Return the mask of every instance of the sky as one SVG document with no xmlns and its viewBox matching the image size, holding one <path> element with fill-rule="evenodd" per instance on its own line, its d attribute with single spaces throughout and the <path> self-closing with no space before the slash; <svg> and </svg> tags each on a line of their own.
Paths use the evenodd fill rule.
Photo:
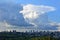
<svg viewBox="0 0 60 40">
<path fill-rule="evenodd" d="M 48 21 L 53 23 L 50 23 L 50 25 L 47 25 L 46 27 L 40 27 L 40 29 L 43 29 L 44 30 L 44 29 L 47 29 L 47 30 L 57 30 L 57 29 L 60 30 L 60 0 L 0 0 L 0 31 L 4 29 L 4 30 L 10 30 L 10 29 L 13 30 L 14 29 L 14 30 L 18 30 L 21 29 L 22 30 L 21 28 L 18 27 L 24 26 L 25 28 L 26 26 L 32 26 L 35 25 L 36 27 L 37 25 L 40 26 L 40 23 L 42 23 L 45 22 L 46 23 Z M 31 14 L 34 13 L 34 16 Z M 48 18 L 47 19 L 45 19 L 48 16 Z M 58 28 L 55 27 L 59 26 Z M 45 12 L 47 15 L 45 15 Z M 26 9 L 28 10 L 26 11 Z M 39 15 L 41 15 L 40 17 Z M 40 21 L 41 18 L 41 21 Z M 27 16 L 27 15 L 29 15 Z M 56 24 L 58 24 L 56 25 Z M 48 27 L 48 26 L 50 26 Z M 32 10 L 33 9 L 33 10 Z M 40 10 L 41 9 L 41 10 Z M 21 13 L 20 13 L 21 12 Z M 28 12 L 28 13 L 27 13 Z M 38 14 L 37 13 L 38 13 Z M 44 15 L 43 14 L 44 14 Z M 29 17 L 28 17 L 29 16 Z M 37 22 L 38 22 L 38 23 Z M 41 25 L 42 26 L 42 25 Z M 52 26 L 51 26 L 52 25 Z M 31 28 L 31 27 L 30 28 Z M 38 27 L 39 28 L 39 27 Z M 23 31 L 24 31 L 24 30 Z"/>
<path fill-rule="evenodd" d="M 49 20 L 56 22 L 58 22 L 59 24 L 60 20 L 59 17 L 60 19 L 60 11 L 59 13 L 60 9 L 60 0 L 0 0 L 1 2 L 0 3 L 5 2 L 7 2 L 12 3 L 10 2 L 15 3 L 25 5 L 26 4 L 30 4 L 41 5 L 52 6 L 56 8 L 56 11 L 50 12 L 48 14 Z"/>
<path fill-rule="evenodd" d="M 59 24 L 60 20 L 60 0 L 20 0 L 16 2 L 19 2 L 17 3 L 26 4 L 32 4 L 39 5 L 43 5 L 52 6 L 56 8 L 56 10 L 52 12 L 49 12 L 48 14 L 49 20 L 56 22 L 58 22 Z"/>
</svg>

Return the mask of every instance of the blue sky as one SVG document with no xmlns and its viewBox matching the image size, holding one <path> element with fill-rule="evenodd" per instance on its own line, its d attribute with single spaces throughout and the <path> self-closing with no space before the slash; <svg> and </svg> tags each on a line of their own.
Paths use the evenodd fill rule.
<svg viewBox="0 0 60 40">
<path fill-rule="evenodd" d="M 19 27 L 16 27 L 20 29 L 19 27 L 21 27 L 20 25 L 28 26 L 29 25 L 32 25 L 26 22 L 25 19 L 23 18 L 23 15 L 18 12 L 22 9 L 22 7 L 21 4 L 26 5 L 26 4 L 33 4 L 33 5 L 44 5 L 44 6 L 51 6 L 51 7 L 55 7 L 56 9 L 55 11 L 48 12 L 47 14 L 49 18 L 48 18 L 50 21 L 52 21 L 52 22 L 57 22 L 60 23 L 60 0 L 0 0 L 0 29 L 3 30 L 2 28 L 4 28 L 5 30 L 8 29 L 9 30 L 8 27 L 4 27 L 5 26 L 13 27 L 14 28 L 13 26 L 19 26 Z M 53 29 L 54 30 L 54 29 L 60 29 L 60 28 L 56 28 L 57 26 L 55 25 L 54 27 L 49 26 L 49 28 L 48 28 L 48 26 L 46 26 L 47 29 Z M 5 22 L 1 22 L 1 20 Z M 59 24 L 59 27 L 60 27 L 60 24 Z M 52 24 L 54 25 L 53 23 Z M 9 25 L 9 24 L 11 24 Z M 45 19 L 44 19 L 45 20 Z M 56 27 L 55 26 L 56 26 Z M 42 28 L 43 28 L 43 27 Z M 51 27 L 51 28 L 50 27 Z"/>
<path fill-rule="evenodd" d="M 54 22 L 60 22 L 60 0 L 18 0 L 17 3 L 24 4 L 32 4 L 39 5 L 43 5 L 52 6 L 56 8 L 57 9 L 53 12 L 49 12 L 48 14 L 49 20 L 53 21 Z"/>
<path fill-rule="evenodd" d="M 59 24 L 60 20 L 60 0 L 0 0 L 1 2 L 0 3 L 5 2 L 11 2 L 9 3 L 13 2 L 11 3 L 23 4 L 30 4 L 39 5 L 43 5 L 52 6 L 56 8 L 56 10 L 52 12 L 49 12 L 48 14 L 49 20 L 53 21 L 54 22 L 58 22 Z"/>
</svg>

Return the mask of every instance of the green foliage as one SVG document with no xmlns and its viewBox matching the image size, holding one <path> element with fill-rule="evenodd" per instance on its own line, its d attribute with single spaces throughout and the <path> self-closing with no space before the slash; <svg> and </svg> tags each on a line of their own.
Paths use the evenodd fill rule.
<svg viewBox="0 0 60 40">
<path fill-rule="evenodd" d="M 37 36 L 33 35 L 33 36 L 25 34 L 21 35 L 23 34 L 19 35 L 14 33 L 0 33 L 0 40 L 59 40 L 60 38 L 55 38 L 48 35 L 49 36 Z"/>
</svg>

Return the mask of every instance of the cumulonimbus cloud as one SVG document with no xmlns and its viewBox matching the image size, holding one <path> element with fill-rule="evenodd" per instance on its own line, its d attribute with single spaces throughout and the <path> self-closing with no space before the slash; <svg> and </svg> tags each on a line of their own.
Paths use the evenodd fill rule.
<svg viewBox="0 0 60 40">
<path fill-rule="evenodd" d="M 54 11 L 55 9 L 55 8 L 50 6 L 38 5 L 40 6 L 36 5 L 29 4 L 24 6 L 23 5 L 23 10 L 19 12 L 23 13 L 24 17 L 27 18 L 25 17 L 29 18 L 34 18 L 32 17 L 36 18 L 38 15 L 39 14 L 40 15 L 50 11 Z M 34 16 L 33 17 L 33 15 L 34 15 Z M 28 16 L 29 16 L 30 17 L 28 17 Z"/>
<path fill-rule="evenodd" d="M 39 21 L 37 22 L 38 24 L 41 22 L 39 20 L 36 20 L 36 19 L 39 19 L 40 15 L 42 15 L 48 12 L 50 12 L 50 11 L 55 11 L 55 7 L 52 7 L 52 6 L 45 6 L 45 5 L 32 5 L 32 4 L 27 4 L 27 5 L 23 6 L 23 10 L 19 12 L 23 14 L 25 21 L 27 21 L 28 22 L 35 25 L 38 25 L 36 24 L 36 21 Z M 35 19 L 36 21 L 34 21 Z M 42 18 L 43 18 L 43 17 Z M 39 22 L 39 23 L 38 23 Z"/>
</svg>

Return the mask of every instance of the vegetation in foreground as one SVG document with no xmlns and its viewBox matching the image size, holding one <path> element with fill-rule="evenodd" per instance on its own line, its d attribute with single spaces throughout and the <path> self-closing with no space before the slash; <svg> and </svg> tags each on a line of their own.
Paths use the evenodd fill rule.
<svg viewBox="0 0 60 40">
<path fill-rule="evenodd" d="M 28 32 L 23 33 L 25 32 L 0 32 L 0 40 L 60 40 L 60 37 L 53 37 L 54 34 L 53 33 L 49 34 L 46 33 L 46 34 L 42 32 L 44 34 L 41 34 L 41 32 L 35 33 L 37 32 L 29 33 L 31 32 L 26 33 Z"/>
</svg>

